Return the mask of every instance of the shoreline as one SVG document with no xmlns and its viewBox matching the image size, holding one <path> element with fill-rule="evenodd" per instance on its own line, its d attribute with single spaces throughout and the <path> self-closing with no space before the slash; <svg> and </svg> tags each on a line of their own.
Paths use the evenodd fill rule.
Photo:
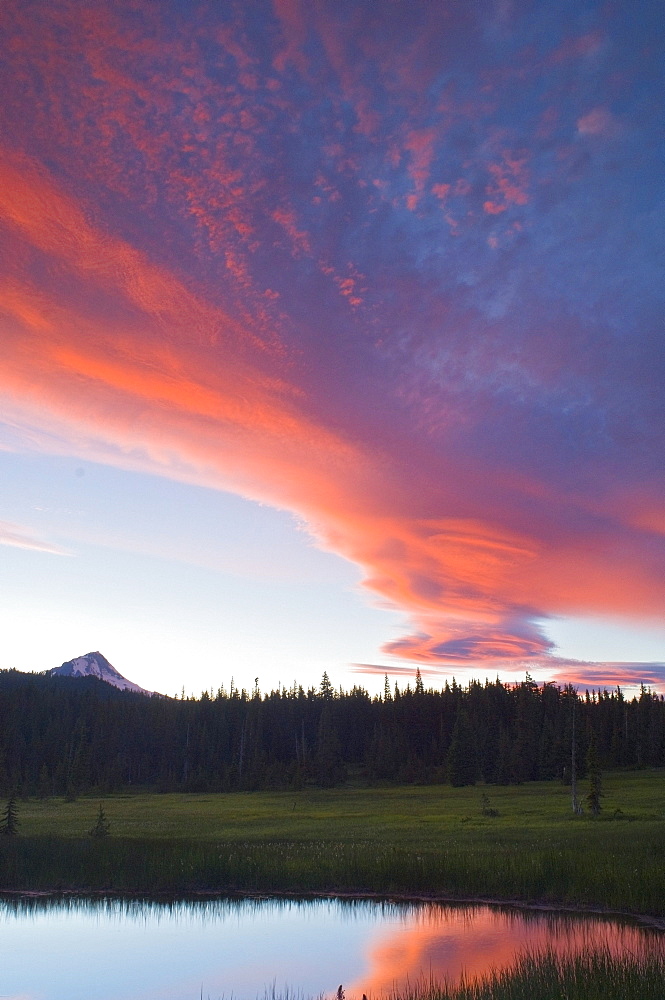
<svg viewBox="0 0 665 1000">
<path fill-rule="evenodd" d="M 481 906 L 581 916 L 597 916 L 624 920 L 665 934 L 665 919 L 646 914 L 598 906 L 589 906 L 468 896 L 449 896 L 440 894 L 331 891 L 273 891 L 194 890 L 186 893 L 157 892 L 153 893 L 120 891 L 111 889 L 105 890 L 82 890 L 73 888 L 48 890 L 0 890 L 0 899 L 21 897 L 31 899 L 77 897 L 83 899 L 113 899 L 191 902 L 195 900 L 291 900 L 295 901 L 332 900 L 403 904 L 433 904 L 467 906 Z"/>
</svg>

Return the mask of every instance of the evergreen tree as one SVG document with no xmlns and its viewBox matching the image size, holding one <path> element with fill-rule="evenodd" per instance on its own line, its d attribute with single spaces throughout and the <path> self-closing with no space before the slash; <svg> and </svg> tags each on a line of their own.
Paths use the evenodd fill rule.
<svg viewBox="0 0 665 1000">
<path fill-rule="evenodd" d="M 502 728 L 499 735 L 497 760 L 496 769 L 496 783 L 500 785 L 508 785 L 513 781 L 512 762 L 512 745 L 510 733 L 504 728 Z"/>
<path fill-rule="evenodd" d="M 334 698 L 334 691 L 328 675 L 326 671 L 324 671 L 320 686 L 320 693 L 323 698 L 327 700 Z"/>
<path fill-rule="evenodd" d="M 18 832 L 19 821 L 18 820 L 16 802 L 16 796 L 12 794 L 0 819 L 0 835 L 11 836 L 15 836 Z"/>
<path fill-rule="evenodd" d="M 315 759 L 316 774 L 315 772 L 316 783 L 322 787 L 334 787 L 346 778 L 346 771 L 342 759 L 340 742 L 329 707 L 326 705 L 321 714 L 318 730 Z"/>
<path fill-rule="evenodd" d="M 466 688 L 447 682 L 441 690 L 425 689 L 421 680 L 401 691 L 384 680 L 383 696 L 370 697 L 361 687 L 348 692 L 334 690 L 328 677 L 306 691 L 298 685 L 262 693 L 256 684 L 250 693 L 234 687 L 196 698 L 155 698 L 116 689 L 91 678 L 52 678 L 0 669 L 0 798 L 3 802 L 12 794 L 67 795 L 70 799 L 93 789 L 97 795 L 128 789 L 221 791 L 236 788 L 286 788 L 292 783 L 343 783 L 347 769 L 355 781 L 383 782 L 455 780 L 469 783 L 482 774 L 486 782 L 504 783 L 561 777 L 568 781 L 583 779 L 591 732 L 603 767 L 665 766 L 665 700 L 646 689 L 628 701 L 619 689 L 578 699 L 575 688 L 536 684 L 529 679 L 519 685 L 471 682 Z"/>
<path fill-rule="evenodd" d="M 475 736 L 471 727 L 468 716 L 464 708 L 459 708 L 448 753 L 448 777 L 452 787 L 458 787 L 475 784 L 479 777 L 479 770 L 477 750 Z"/>
<path fill-rule="evenodd" d="M 538 752 L 538 745 L 540 725 L 539 713 L 540 705 L 540 695 L 537 686 L 527 672 L 526 680 L 516 688 L 517 706 L 515 722 L 515 736 L 512 747 L 511 761 L 512 781 L 518 784 L 537 778 Z"/>
<path fill-rule="evenodd" d="M 110 832 L 110 824 L 107 818 L 102 804 L 100 803 L 96 821 L 93 827 L 88 832 L 91 837 L 100 838 L 108 836 Z"/>
<path fill-rule="evenodd" d="M 539 780 L 551 780 L 556 778 L 560 771 L 557 752 L 554 726 L 551 720 L 546 719 L 541 730 L 538 742 L 537 775 Z"/>
</svg>

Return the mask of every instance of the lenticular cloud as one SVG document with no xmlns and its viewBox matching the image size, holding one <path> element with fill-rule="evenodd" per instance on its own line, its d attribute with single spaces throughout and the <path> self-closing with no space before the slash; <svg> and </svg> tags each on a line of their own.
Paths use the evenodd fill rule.
<svg viewBox="0 0 665 1000">
<path fill-rule="evenodd" d="M 638 18 L 595 2 L 472 7 L 458 4 L 262 3 L 234 9 L 217 5 L 38 2 L 9 0 L 3 11 L 2 134 L 13 138 L 0 147 L 0 230 L 3 420 L 32 445 L 227 488 L 299 513 L 320 544 L 358 563 L 373 600 L 402 611 L 411 626 L 384 646 L 388 654 L 428 665 L 549 662 L 553 648 L 543 629 L 549 615 L 656 616 L 665 600 L 662 285 L 656 264 L 664 230 L 661 166 L 656 152 L 659 4 L 647 2 Z"/>
</svg>

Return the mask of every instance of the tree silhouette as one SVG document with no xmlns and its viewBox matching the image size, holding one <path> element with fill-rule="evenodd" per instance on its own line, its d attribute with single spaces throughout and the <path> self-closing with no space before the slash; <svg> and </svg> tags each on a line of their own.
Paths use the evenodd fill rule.
<svg viewBox="0 0 665 1000">
<path fill-rule="evenodd" d="M 115 689 L 92 678 L 52 678 L 0 669 L 0 819 L 8 796 L 74 796 L 92 793 L 100 797 L 129 788 L 168 791 L 227 791 L 252 788 L 291 788 L 295 783 L 325 787 L 351 779 L 354 783 L 475 781 L 502 784 L 518 781 L 563 779 L 583 799 L 588 789 L 585 759 L 592 735 L 603 767 L 665 766 L 665 697 L 646 691 L 628 701 L 618 689 L 580 698 L 574 688 L 525 682 L 511 687 L 500 682 L 472 683 L 466 688 L 447 683 L 439 690 L 383 685 L 383 696 L 372 697 L 360 687 L 348 692 L 335 690 L 329 678 L 306 690 L 298 684 L 264 693 L 235 688 L 183 699 L 157 698 Z"/>
<path fill-rule="evenodd" d="M 17 834 L 19 822 L 18 821 L 15 795 L 12 795 L 10 798 L 0 819 L 0 834 L 7 836 L 13 836 Z"/>
<path fill-rule="evenodd" d="M 458 712 L 448 753 L 448 778 L 451 784 L 455 787 L 475 784 L 479 776 L 479 772 L 476 739 L 467 714 L 461 707 Z"/>
</svg>

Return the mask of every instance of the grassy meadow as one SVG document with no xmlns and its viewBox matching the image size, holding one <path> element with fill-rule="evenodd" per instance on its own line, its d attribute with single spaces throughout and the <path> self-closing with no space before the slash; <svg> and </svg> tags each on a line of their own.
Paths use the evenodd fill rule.
<svg viewBox="0 0 665 1000">
<path fill-rule="evenodd" d="M 82 797 L 72 803 L 59 799 L 23 800 L 18 803 L 19 837 L 4 838 L 0 848 L 0 890 L 78 889 L 135 892 L 342 892 L 488 898 L 605 907 L 665 917 L 665 770 L 610 773 L 604 779 L 603 811 L 597 819 L 572 815 L 569 788 L 552 782 L 503 787 L 420 786 L 216 794 L 147 794 Z M 111 835 L 98 839 L 87 836 L 102 801 Z"/>
</svg>

